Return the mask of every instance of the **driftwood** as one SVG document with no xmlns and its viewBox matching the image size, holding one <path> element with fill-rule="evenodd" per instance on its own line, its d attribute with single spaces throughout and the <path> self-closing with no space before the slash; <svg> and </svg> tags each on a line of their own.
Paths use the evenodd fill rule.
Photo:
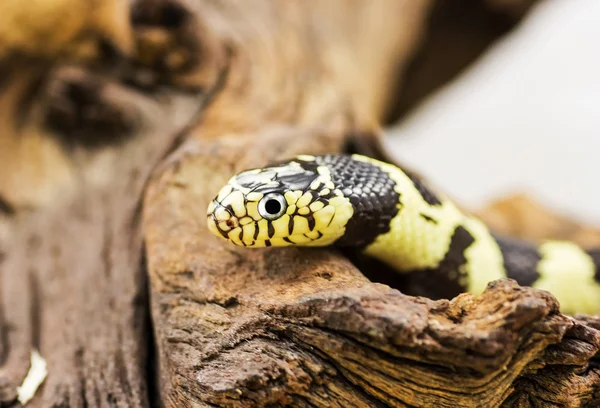
<svg viewBox="0 0 600 408">
<path fill-rule="evenodd" d="M 223 406 L 288 405 L 309 406 L 501 406 L 543 406 L 552 402 L 558 406 L 583 406 L 599 396 L 600 371 L 591 367 L 589 362 L 600 349 L 600 332 L 579 321 L 559 314 L 556 300 L 545 292 L 519 287 L 509 281 L 494 282 L 479 299 L 466 294 L 449 301 L 410 297 L 383 285 L 371 282 L 338 253 L 326 250 L 274 249 L 250 251 L 225 245 L 208 234 L 202 215 L 206 203 L 231 172 L 266 160 L 263 147 L 242 145 L 236 140 L 222 140 L 190 144 L 178 161 L 151 185 L 147 198 L 145 222 L 152 287 L 152 307 L 163 378 L 171 379 L 163 388 L 166 400 L 178 404 L 202 403 Z M 284 131 L 259 137 L 281 157 L 306 148 L 313 153 L 332 150 L 330 145 L 315 149 L 315 142 Z"/>
<path fill-rule="evenodd" d="M 506 281 L 493 282 L 479 299 L 466 294 L 447 301 L 408 296 L 411 287 L 373 264 L 357 260 L 360 270 L 343 254 L 328 249 L 243 250 L 226 245 L 208 234 L 203 220 L 208 201 L 232 172 L 296 154 L 354 150 L 380 157 L 385 153 L 378 144 L 378 123 L 389 109 L 390 85 L 417 48 L 433 5 L 426 0 L 273 2 L 269 0 L 172 2 L 144 0 L 134 3 L 130 27 L 120 19 L 111 27 L 103 17 L 89 20 L 91 36 L 77 36 L 78 24 L 62 38 L 41 37 L 50 42 L 44 53 L 22 46 L 21 37 L 0 41 L 0 288 L 0 406 L 18 406 L 16 390 L 27 374 L 31 350 L 39 350 L 48 363 L 48 377 L 29 405 L 36 407 L 261 406 L 595 406 L 600 399 L 600 323 L 597 317 L 561 315 L 553 296 Z M 517 14 L 519 1 L 490 0 L 484 4 Z M 126 2 L 110 1 L 107 9 L 116 10 Z M 0 5 L 0 22 L 9 15 Z"/>
</svg>

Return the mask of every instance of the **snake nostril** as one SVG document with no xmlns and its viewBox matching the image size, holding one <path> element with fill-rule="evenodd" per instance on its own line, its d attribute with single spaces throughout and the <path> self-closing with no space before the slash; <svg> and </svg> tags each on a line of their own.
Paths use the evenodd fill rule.
<svg viewBox="0 0 600 408">
<path fill-rule="evenodd" d="M 226 221 L 226 225 L 230 228 L 234 228 L 236 225 L 235 221 L 232 219 L 230 219 Z"/>
</svg>

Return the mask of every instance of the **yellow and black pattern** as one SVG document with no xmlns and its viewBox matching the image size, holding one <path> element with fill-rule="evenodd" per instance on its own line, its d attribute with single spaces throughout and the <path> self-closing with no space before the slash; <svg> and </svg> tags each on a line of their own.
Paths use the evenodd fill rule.
<svg viewBox="0 0 600 408">
<path fill-rule="evenodd" d="M 600 313 L 600 250 L 587 251 L 570 242 L 548 241 L 536 246 L 526 242 L 493 235 L 480 220 L 464 214 L 444 196 L 433 192 L 417 178 L 392 165 L 363 156 L 362 155 L 299 156 L 293 160 L 243 172 L 233 177 L 210 204 L 208 210 L 208 227 L 214 234 L 240 246 L 251 247 L 286 246 L 294 245 L 355 247 L 419 281 L 432 298 L 449 298 L 465 291 L 480 293 L 490 281 L 506 277 L 514 278 L 519 284 L 548 290 L 558 298 L 564 313 Z"/>
</svg>

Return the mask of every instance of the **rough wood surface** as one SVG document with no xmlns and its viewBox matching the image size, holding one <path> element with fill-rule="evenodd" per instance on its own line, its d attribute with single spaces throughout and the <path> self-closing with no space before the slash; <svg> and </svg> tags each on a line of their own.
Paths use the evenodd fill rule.
<svg viewBox="0 0 600 408">
<path fill-rule="evenodd" d="M 177 144 L 182 132 L 194 120 L 206 99 L 215 91 L 224 66 L 224 57 L 214 49 L 209 36 L 202 36 L 202 43 L 181 43 L 182 33 L 191 29 L 200 34 L 191 15 L 169 4 L 143 3 L 135 7 L 131 29 L 137 49 L 130 55 L 118 54 L 116 45 L 104 44 L 102 32 L 89 43 L 98 46 L 92 60 L 83 60 L 77 52 L 74 58 L 49 58 L 24 54 L 2 60 L 2 93 L 0 97 L 0 300 L 0 406 L 16 406 L 16 391 L 28 371 L 31 350 L 38 350 L 47 361 L 49 375 L 29 406 L 46 407 L 144 407 L 149 405 L 148 369 L 148 347 L 152 347 L 147 305 L 146 277 L 142 268 L 141 202 L 143 190 L 151 170 Z M 180 74 L 186 77 L 184 81 L 157 58 L 177 52 L 206 55 L 206 62 L 188 64 Z M 55 46 L 62 49 L 71 45 L 66 39 Z M 156 45 L 156 37 L 171 42 Z M 187 79 L 193 72 L 195 81 L 192 85 Z"/>
<path fill-rule="evenodd" d="M 281 158 L 306 148 L 314 154 L 338 148 L 336 138 L 321 148 L 293 133 L 283 131 L 256 136 L 272 149 L 240 143 L 237 138 L 195 142 L 152 183 L 147 197 L 145 219 L 152 288 L 152 306 L 163 384 L 164 399 L 174 406 L 331 406 L 493 407 L 498 406 L 595 406 L 600 393 L 600 368 L 596 359 L 600 350 L 600 333 L 593 317 L 576 320 L 560 314 L 556 300 L 546 292 L 520 287 L 510 281 L 494 282 L 479 299 L 466 294 L 449 301 L 406 296 L 387 286 L 371 282 L 337 252 L 320 249 L 284 249 L 246 250 L 224 244 L 206 232 L 203 212 L 212 195 L 233 171 L 273 158 Z"/>
<path fill-rule="evenodd" d="M 598 317 L 565 317 L 550 294 L 496 281 L 483 296 L 434 301 L 400 294 L 403 283 L 392 278 L 389 286 L 374 282 L 379 271 L 367 265 L 360 272 L 343 254 L 326 249 L 243 250 L 225 245 L 207 233 L 203 219 L 209 198 L 234 171 L 300 153 L 321 153 L 351 149 L 379 157 L 385 153 L 377 143 L 377 125 L 386 108 L 394 76 L 406 65 L 418 44 L 432 1 L 424 0 L 274 2 L 267 0 L 172 0 L 108 1 L 38 1 L 33 19 L 0 38 L 0 273 L 0 406 L 16 406 L 16 388 L 29 370 L 29 353 L 37 348 L 48 363 L 49 376 L 28 407 L 375 406 L 594 406 L 600 397 Z M 0 24 L 14 25 L 23 11 L 15 0 L 0 4 Z M 523 0 L 489 0 L 489 5 L 529 3 Z M 56 21 L 66 22 L 61 33 L 47 27 Z M 131 18 L 123 18 L 122 10 L 132 4 Z"/>
</svg>

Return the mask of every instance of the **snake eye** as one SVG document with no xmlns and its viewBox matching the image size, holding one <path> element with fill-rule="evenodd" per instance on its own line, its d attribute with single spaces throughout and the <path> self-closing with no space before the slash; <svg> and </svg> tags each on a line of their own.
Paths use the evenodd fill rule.
<svg viewBox="0 0 600 408">
<path fill-rule="evenodd" d="M 287 203 L 283 195 L 276 193 L 269 193 L 261 199 L 258 205 L 258 211 L 260 215 L 264 218 L 268 220 L 273 220 L 278 218 L 284 214 L 287 208 Z"/>
</svg>

